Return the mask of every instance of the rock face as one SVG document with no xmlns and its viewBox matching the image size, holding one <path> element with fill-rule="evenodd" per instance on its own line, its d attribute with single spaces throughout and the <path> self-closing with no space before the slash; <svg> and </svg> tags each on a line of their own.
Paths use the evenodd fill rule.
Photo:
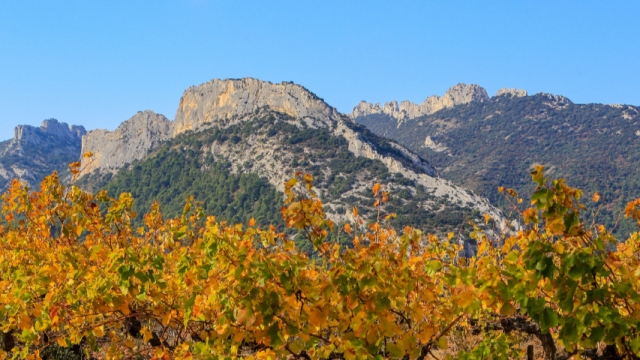
<svg viewBox="0 0 640 360">
<path fill-rule="evenodd" d="M 36 127 L 28 125 L 15 126 L 13 139 L 0 143 L 0 192 L 4 192 L 9 186 L 11 181 L 15 178 L 33 187 L 37 187 L 44 177 L 56 170 L 60 172 L 67 170 L 69 163 L 76 161 L 80 154 L 82 136 L 87 133 L 83 126 L 70 126 L 55 119 L 43 120 L 41 127 Z"/>
<path fill-rule="evenodd" d="M 503 88 L 498 90 L 495 96 L 508 95 L 515 97 L 524 97 L 528 95 L 527 91 L 513 88 Z"/>
<path fill-rule="evenodd" d="M 82 153 L 91 152 L 95 155 L 90 158 L 83 158 L 81 176 L 99 169 L 110 172 L 114 172 L 126 164 L 142 158 L 151 150 L 160 143 L 171 138 L 173 133 L 173 123 L 163 115 L 148 110 L 143 112 L 138 112 L 135 116 L 124 122 L 115 130 L 111 132 L 106 130 L 94 130 L 86 134 L 82 139 Z"/>
<path fill-rule="evenodd" d="M 381 113 L 396 119 L 400 122 L 436 112 L 442 109 L 472 102 L 483 102 L 490 99 L 485 89 L 475 84 L 467 85 L 462 83 L 454 86 L 447 91 L 443 97 L 436 96 L 436 95 L 428 97 L 424 102 L 418 105 L 409 101 L 402 101 L 399 106 L 396 100 L 387 103 L 381 108 L 379 103 L 373 104 L 362 101 L 355 107 L 350 115 L 353 119 L 364 116 Z"/>
<path fill-rule="evenodd" d="M 544 103 L 549 106 L 557 109 L 574 103 L 569 99 L 564 96 L 560 95 L 552 95 L 554 94 L 540 92 L 535 95 L 540 95 L 546 98 L 549 101 L 545 101 Z"/>
<path fill-rule="evenodd" d="M 308 118 L 320 120 L 325 122 L 339 117 L 339 113 L 314 94 L 299 85 L 287 82 L 276 84 L 251 78 L 238 79 L 214 80 L 196 87 L 191 87 L 185 91 L 180 101 L 175 119 L 174 136 L 189 130 L 195 130 L 203 125 L 217 120 L 230 118 L 252 112 L 261 107 L 268 106 L 273 110 L 283 112 L 300 119 Z"/>
<path fill-rule="evenodd" d="M 431 137 L 432 136 L 427 136 L 424 143 L 424 147 L 429 148 L 437 152 L 439 152 L 448 151 L 449 149 L 445 146 L 441 144 L 434 141 Z"/>
<path fill-rule="evenodd" d="M 85 127 L 73 125 L 70 127 L 67 123 L 62 123 L 55 119 L 48 119 L 43 121 L 40 127 L 36 127 L 29 125 L 19 125 L 14 128 L 14 137 L 11 141 L 12 145 L 6 151 L 22 151 L 25 145 L 38 145 L 52 139 L 65 142 L 70 142 L 74 143 L 81 140 L 82 136 L 86 133 Z"/>
</svg>

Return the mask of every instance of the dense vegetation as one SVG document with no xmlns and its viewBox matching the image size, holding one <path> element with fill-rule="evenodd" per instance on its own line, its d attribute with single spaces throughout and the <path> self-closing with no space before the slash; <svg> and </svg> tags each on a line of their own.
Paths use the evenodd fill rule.
<svg viewBox="0 0 640 360">
<path fill-rule="evenodd" d="M 165 214 L 171 217 L 181 214 L 186 199 L 193 194 L 196 201 L 201 202 L 204 210 L 208 213 L 215 213 L 221 219 L 240 224 L 253 217 L 260 224 L 277 224 L 281 220 L 277 214 L 282 202 L 282 196 L 265 180 L 252 173 L 232 174 L 230 170 L 231 164 L 213 161 L 212 156 L 204 157 L 201 151 L 165 146 L 150 159 L 137 164 L 111 178 L 104 188 L 111 194 L 130 193 L 135 199 L 139 199 L 134 209 L 139 215 L 137 219 L 142 221 L 142 216 L 156 201 L 160 203 Z"/>
<path fill-rule="evenodd" d="M 440 175 L 489 198 L 492 202 L 506 208 L 507 204 L 497 189 L 501 186 L 510 187 L 519 192 L 529 193 L 532 189 L 525 174 L 538 164 L 544 164 L 554 176 L 569 178 L 589 194 L 599 192 L 609 205 L 600 212 L 601 220 L 608 226 L 613 227 L 626 203 L 640 192 L 640 138 L 640 117 L 638 108 L 592 104 L 559 106 L 542 94 L 525 97 L 500 96 L 483 103 L 471 103 L 441 110 L 433 114 L 405 122 L 399 126 L 397 121 L 381 114 L 355 119 L 377 134 L 393 139 L 423 156 L 439 169 Z M 438 152 L 424 146 L 426 136 L 449 149 Z M 633 230 L 634 223 L 622 220 L 616 231 L 626 235 Z"/>
<path fill-rule="evenodd" d="M 322 202 L 316 197 L 311 175 L 298 176 L 285 183 L 284 207 L 279 211 L 287 227 L 300 234 L 320 255 L 319 261 L 310 260 L 289 237 L 272 227 L 258 227 L 253 219 L 244 224 L 222 224 L 188 199 L 180 216 L 166 220 L 155 204 L 140 227 L 132 224 L 134 200 L 125 192 L 116 200 L 103 191 L 95 196 L 76 187 L 64 188 L 55 174 L 43 180 L 40 192 L 32 192 L 17 181 L 3 198 L 2 212 L 6 225 L 0 227 L 0 321 L 3 333 L 0 356 L 34 360 L 54 357 L 108 359 L 341 359 L 502 359 L 523 357 L 523 345 L 535 341 L 545 360 L 562 360 L 583 356 L 593 359 L 637 359 L 640 354 L 640 258 L 640 236 L 637 232 L 620 243 L 603 225 L 585 223 L 582 217 L 581 191 L 545 176 L 542 166 L 531 172 L 536 187 L 530 205 L 524 203 L 512 189 L 502 190 L 527 228 L 513 236 L 498 238 L 476 226 L 472 235 L 480 242 L 480 253 L 471 259 L 458 258 L 459 246 L 441 238 L 407 227 L 400 232 L 387 224 L 388 217 L 378 217 L 366 227 L 355 206 L 354 220 L 339 228 L 324 215 Z M 626 206 L 625 214 L 640 226 L 640 198 Z M 348 235 L 353 246 L 346 249 L 328 240 L 335 231 Z M 380 207 L 390 195 L 385 187 L 375 183 L 371 191 Z M 597 194 L 590 202 L 600 202 Z"/>
</svg>

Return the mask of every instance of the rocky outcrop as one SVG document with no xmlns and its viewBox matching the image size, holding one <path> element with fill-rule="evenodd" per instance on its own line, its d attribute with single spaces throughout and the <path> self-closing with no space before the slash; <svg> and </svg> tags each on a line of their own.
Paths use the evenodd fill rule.
<svg viewBox="0 0 640 360">
<path fill-rule="evenodd" d="M 485 89 L 475 84 L 466 85 L 461 83 L 450 88 L 443 97 L 434 95 L 429 97 L 419 105 L 408 101 L 402 101 L 399 105 L 395 100 L 387 103 L 381 107 L 379 103 L 373 104 L 362 101 L 355 107 L 350 115 L 354 119 L 362 116 L 366 116 L 374 114 L 385 114 L 401 122 L 407 120 L 434 113 L 442 109 L 472 102 L 481 102 L 488 101 L 489 97 Z"/>
<path fill-rule="evenodd" d="M 524 97 L 528 95 L 527 91 L 513 88 L 503 88 L 498 90 L 495 96 L 497 97 L 503 95 L 508 95 L 514 97 Z"/>
<path fill-rule="evenodd" d="M 160 143 L 171 138 L 173 134 L 173 123 L 163 115 L 148 110 L 143 112 L 138 112 L 135 116 L 124 122 L 115 131 L 99 130 L 94 130 L 86 134 L 82 139 L 82 153 L 90 152 L 94 154 L 91 158 L 82 158 L 81 176 L 99 169 L 112 173 L 126 164 L 142 158 Z"/>
<path fill-rule="evenodd" d="M 55 119 L 43 120 L 41 127 L 36 127 L 29 125 L 20 125 L 15 127 L 13 139 L 1 144 L 0 149 L 0 192 L 4 192 L 14 178 L 33 187 L 37 187 L 44 177 L 55 171 L 62 172 L 68 170 L 68 164 L 77 160 L 80 154 L 82 137 L 87 132 L 83 126 L 70 126 Z"/>
<path fill-rule="evenodd" d="M 307 118 L 320 120 L 326 123 L 332 119 L 339 118 L 339 113 L 334 108 L 328 105 L 314 94 L 303 87 L 290 82 L 276 84 L 251 78 L 238 79 L 214 80 L 196 87 L 191 87 L 185 91 L 180 101 L 175 119 L 174 136 L 189 130 L 195 130 L 206 124 L 253 112 L 257 109 L 267 106 L 274 110 L 286 113 L 294 117 L 302 119 Z"/>
<path fill-rule="evenodd" d="M 75 143 L 81 141 L 82 136 L 87 133 L 83 126 L 77 126 L 73 125 L 70 127 L 67 123 L 62 123 L 55 119 L 48 119 L 43 121 L 40 127 L 36 127 L 29 125 L 19 125 L 14 128 L 14 137 L 11 141 L 11 145 L 5 150 L 11 152 L 21 152 L 24 147 L 30 145 L 38 145 L 51 140 Z"/>
<path fill-rule="evenodd" d="M 558 109 L 574 103 L 571 100 L 561 95 L 552 95 L 554 94 L 540 92 L 535 95 L 537 96 L 541 96 L 545 99 L 543 103 L 551 107 Z"/>
<path fill-rule="evenodd" d="M 427 136 L 424 143 L 424 147 L 432 149 L 433 151 L 440 152 L 447 151 L 449 150 L 446 146 L 436 142 L 430 137 L 432 136 Z"/>
</svg>

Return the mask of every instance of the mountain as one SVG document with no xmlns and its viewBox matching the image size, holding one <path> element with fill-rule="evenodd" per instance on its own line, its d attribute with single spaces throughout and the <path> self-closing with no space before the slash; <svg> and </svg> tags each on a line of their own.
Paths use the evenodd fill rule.
<svg viewBox="0 0 640 360">
<path fill-rule="evenodd" d="M 429 161 L 443 177 L 486 196 L 494 203 L 506 209 L 504 197 L 498 191 L 499 186 L 511 188 L 528 196 L 532 189 L 529 173 L 537 164 L 546 165 L 550 176 L 566 178 L 570 184 L 582 189 L 589 195 L 599 191 L 607 206 L 599 213 L 599 219 L 612 227 L 616 223 L 620 210 L 640 192 L 640 107 L 625 105 L 577 104 L 562 96 L 540 93 L 529 96 L 525 90 L 501 89 L 493 98 L 467 101 L 445 107 L 431 113 L 397 116 L 383 109 L 362 113 L 362 102 L 354 108 L 351 117 L 358 123 L 364 125 L 374 133 L 395 140 Z M 621 220 L 617 230 L 631 232 L 631 224 Z M 589 212 L 595 210 L 595 204 L 586 200 Z"/>
<path fill-rule="evenodd" d="M 209 212 L 225 219 L 241 222 L 252 216 L 260 223 L 279 222 L 278 211 L 282 203 L 283 184 L 298 171 L 311 173 L 328 215 L 337 223 L 351 219 L 351 207 L 357 205 L 361 213 L 370 219 L 374 217 L 372 186 L 379 181 L 392 195 L 384 211 L 399 214 L 393 221 L 397 226 L 414 225 L 434 233 L 464 230 L 467 219 L 480 220 L 482 214 L 488 213 L 504 225 L 504 215 L 483 198 L 440 177 L 428 162 L 395 142 L 376 135 L 339 112 L 302 86 L 286 82 L 276 84 L 249 78 L 241 79 L 214 80 L 186 90 L 179 103 L 174 122 L 151 112 L 139 113 L 112 132 L 102 130 L 89 132 L 84 138 L 82 152 L 91 151 L 95 156 L 84 160 L 80 186 L 94 190 L 106 188 L 113 197 L 126 190 L 139 199 L 137 211 L 142 215 L 154 201 L 159 201 L 167 215 L 179 214 L 187 196 L 193 194 Z"/>
<path fill-rule="evenodd" d="M 442 109 L 472 102 L 484 102 L 490 99 L 485 89 L 477 85 L 473 84 L 468 85 L 460 83 L 448 90 L 443 97 L 435 95 L 428 97 L 425 101 L 418 105 L 409 101 L 402 101 L 399 106 L 396 100 L 387 103 L 381 107 L 379 103 L 373 104 L 362 101 L 354 108 L 351 114 L 352 118 L 364 117 L 376 114 L 385 114 L 392 118 L 396 119 L 399 123 L 422 116 L 431 114 Z"/>
<path fill-rule="evenodd" d="M 62 123 L 55 119 L 43 120 L 41 127 L 36 127 L 28 125 L 15 126 L 13 139 L 0 142 L 0 193 L 4 193 L 9 187 L 14 177 L 26 183 L 33 187 L 37 188 L 44 177 L 50 174 L 55 170 L 64 171 L 68 169 L 69 163 L 77 161 L 80 155 L 82 137 L 86 132 L 83 126 L 74 126 L 69 127 L 66 123 Z"/>
<path fill-rule="evenodd" d="M 160 114 L 149 111 L 139 112 L 131 118 L 123 123 L 113 132 L 99 129 L 88 132 L 82 139 L 82 153 L 91 152 L 95 155 L 89 159 L 83 158 L 81 175 L 88 174 L 99 168 L 104 172 L 115 172 L 125 165 L 142 158 L 147 155 L 147 151 L 154 149 L 160 143 L 171 138 L 173 131 L 173 122 Z"/>
</svg>

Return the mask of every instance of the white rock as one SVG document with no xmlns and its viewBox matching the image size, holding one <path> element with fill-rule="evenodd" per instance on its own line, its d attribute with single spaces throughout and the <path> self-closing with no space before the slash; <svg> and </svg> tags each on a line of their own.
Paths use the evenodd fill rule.
<svg viewBox="0 0 640 360">
<path fill-rule="evenodd" d="M 91 151 L 95 156 L 88 158 L 82 158 L 81 176 L 93 172 L 98 169 L 114 172 L 126 164 L 142 158 L 152 149 L 160 143 L 171 138 L 173 133 L 173 122 L 162 115 L 149 110 L 144 112 L 138 112 L 135 116 L 124 122 L 115 130 L 111 132 L 106 130 L 93 130 L 82 137 L 82 154 Z"/>
<path fill-rule="evenodd" d="M 354 119 L 360 116 L 365 116 L 380 113 L 388 115 L 400 122 L 426 115 L 431 114 L 445 108 L 472 102 L 482 102 L 490 100 L 486 90 L 475 84 L 466 85 L 461 83 L 450 88 L 442 98 L 436 95 L 428 97 L 425 101 L 418 105 L 409 101 L 402 101 L 399 106 L 396 101 L 387 102 L 382 108 L 378 103 L 372 104 L 362 101 L 355 107 L 350 115 Z"/>
<path fill-rule="evenodd" d="M 524 97 L 528 95 L 526 90 L 522 90 L 513 88 L 503 88 L 498 90 L 495 96 L 508 95 L 515 97 Z"/>
<path fill-rule="evenodd" d="M 431 149 L 437 152 L 441 152 L 446 151 L 449 149 L 447 147 L 441 144 L 434 142 L 430 136 L 427 136 L 425 140 L 424 147 L 430 148 Z"/>
</svg>

